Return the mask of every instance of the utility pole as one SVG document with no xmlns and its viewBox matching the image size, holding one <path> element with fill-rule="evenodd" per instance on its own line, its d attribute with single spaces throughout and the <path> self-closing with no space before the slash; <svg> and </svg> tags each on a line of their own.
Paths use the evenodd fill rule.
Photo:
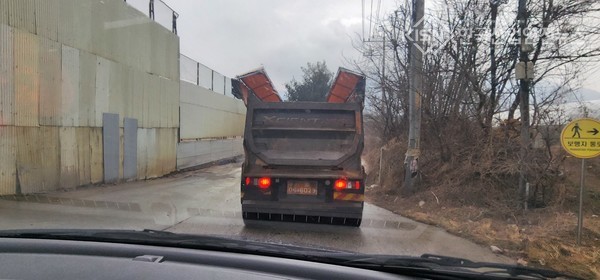
<svg viewBox="0 0 600 280">
<path fill-rule="evenodd" d="M 418 162 L 420 154 L 420 140 L 421 118 L 421 94 L 422 90 L 423 74 L 422 70 L 423 66 L 423 44 L 421 36 L 424 24 L 423 18 L 424 16 L 424 0 L 413 0 L 412 23 L 412 31 L 410 35 L 412 43 L 409 50 L 410 61 L 409 70 L 409 129 L 408 146 L 405 158 L 404 166 L 405 170 L 404 185 L 402 191 L 402 195 L 409 195 L 415 191 L 418 172 Z"/>
<path fill-rule="evenodd" d="M 527 0 L 519 0 L 518 5 L 518 12 L 519 36 L 520 40 L 519 45 L 519 50 L 520 54 L 519 59 L 522 68 L 524 68 L 525 76 L 520 78 L 519 86 L 520 109 L 521 121 L 521 139 L 519 173 L 519 193 L 521 197 L 524 197 L 528 176 L 528 157 L 530 146 L 530 128 L 529 107 L 530 81 L 533 77 L 527 73 L 530 72 L 534 72 L 530 68 L 534 66 L 529 61 L 529 53 L 531 50 L 531 46 L 527 44 L 526 31 L 528 24 L 528 13 L 526 5 Z M 525 198 L 525 204 L 527 198 Z"/>
</svg>

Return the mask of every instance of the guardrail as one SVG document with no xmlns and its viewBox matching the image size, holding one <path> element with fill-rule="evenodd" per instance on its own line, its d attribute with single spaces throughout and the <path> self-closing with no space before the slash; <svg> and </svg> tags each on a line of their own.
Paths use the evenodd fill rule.
<svg viewBox="0 0 600 280">
<path fill-rule="evenodd" d="M 167 4 L 160 0 L 125 0 L 123 1 L 140 11 L 147 14 L 151 19 L 160 24 L 166 28 L 171 30 L 173 33 L 177 34 L 177 19 L 180 15 L 167 5 Z"/>
</svg>

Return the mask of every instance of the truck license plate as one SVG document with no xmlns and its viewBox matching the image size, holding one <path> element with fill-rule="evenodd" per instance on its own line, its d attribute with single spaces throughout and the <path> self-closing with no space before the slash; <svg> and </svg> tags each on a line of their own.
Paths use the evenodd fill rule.
<svg viewBox="0 0 600 280">
<path fill-rule="evenodd" d="M 287 186 L 287 194 L 292 195 L 307 195 L 316 196 L 317 194 L 317 182 L 315 181 L 288 181 Z"/>
</svg>

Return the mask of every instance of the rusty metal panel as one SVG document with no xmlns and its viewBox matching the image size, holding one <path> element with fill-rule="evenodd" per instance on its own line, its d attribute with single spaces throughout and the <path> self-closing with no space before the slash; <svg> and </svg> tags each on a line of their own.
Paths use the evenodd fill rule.
<svg viewBox="0 0 600 280">
<path fill-rule="evenodd" d="M 103 113 L 103 129 L 102 133 L 103 137 L 103 152 L 104 174 L 104 183 L 112 183 L 117 181 L 119 177 L 120 155 L 120 140 L 119 117 L 118 115 L 109 113 Z"/>
<path fill-rule="evenodd" d="M 96 81 L 96 66 L 97 58 L 96 56 L 85 51 L 80 51 L 79 54 L 80 72 L 79 76 L 80 80 L 79 89 L 79 113 L 78 117 L 79 121 L 79 126 L 92 127 L 96 126 L 95 119 L 95 103 L 96 99 L 95 95 Z"/>
<path fill-rule="evenodd" d="M 8 4 L 9 24 L 10 25 L 16 28 L 24 30 L 30 33 L 35 34 L 36 31 L 35 26 L 35 0 L 8 0 Z"/>
<path fill-rule="evenodd" d="M 92 157 L 91 150 L 91 139 L 90 128 L 86 127 L 79 128 L 75 128 L 77 144 L 78 168 L 79 185 L 88 185 L 92 182 L 91 175 L 91 161 Z"/>
<path fill-rule="evenodd" d="M 61 188 L 72 188 L 79 185 L 79 171 L 77 139 L 76 128 L 74 127 L 61 127 L 60 130 L 60 175 L 60 184 Z"/>
<path fill-rule="evenodd" d="M 60 44 L 47 38 L 40 37 L 39 54 L 39 84 L 40 106 L 39 119 L 40 125 L 47 125 L 58 126 L 62 125 L 62 102 L 61 69 L 62 53 Z"/>
<path fill-rule="evenodd" d="M 38 58 L 39 50 L 39 42 L 36 35 L 15 28 L 13 41 L 14 65 L 14 87 L 15 91 L 14 124 L 18 126 L 38 126 L 39 106 L 39 62 Z"/>
<path fill-rule="evenodd" d="M 161 171 L 162 167 L 158 164 L 159 154 L 159 150 L 157 146 L 157 129 L 152 128 L 145 131 L 147 132 L 146 139 L 146 159 L 147 163 L 146 178 L 154 178 L 160 176 Z"/>
<path fill-rule="evenodd" d="M 65 45 L 62 45 L 62 100 L 61 106 L 62 114 L 62 126 L 79 126 L 79 97 L 80 81 L 79 58 L 79 50 Z"/>
<path fill-rule="evenodd" d="M 176 158 L 177 146 L 176 148 L 177 138 L 176 129 L 170 128 L 162 128 L 157 130 L 158 132 L 158 148 L 160 151 L 158 162 L 161 168 L 161 175 L 168 174 L 176 169 Z"/>
<path fill-rule="evenodd" d="M 47 191 L 55 190 L 60 187 L 59 183 L 60 173 L 60 150 L 59 127 L 53 126 L 43 126 L 39 128 L 39 139 L 37 139 L 37 143 L 41 146 L 40 152 L 41 162 L 41 166 L 42 166 L 40 175 L 42 178 L 42 190 Z"/>
<path fill-rule="evenodd" d="M 35 0 L 35 11 L 36 33 L 37 35 L 45 37 L 54 41 L 58 41 L 58 32 L 59 10 L 63 6 L 57 5 L 55 1 L 41 0 Z"/>
<path fill-rule="evenodd" d="M 0 195 L 11 194 L 16 194 L 16 149 L 17 145 L 15 127 L 13 126 L 0 126 Z"/>
<path fill-rule="evenodd" d="M 14 70 L 13 41 L 13 29 L 6 25 L 0 23 L 0 125 L 10 125 L 14 124 L 14 104 L 15 100 L 14 83 Z M 8 5 L 6 0 L 2 0 L 4 4 L 1 8 Z"/>
<path fill-rule="evenodd" d="M 102 127 L 103 123 L 102 121 L 103 113 L 109 112 L 109 99 L 110 77 L 110 61 L 102 57 L 98 56 L 96 66 L 96 76 L 95 103 L 94 101 L 95 109 L 95 127 Z"/>
<path fill-rule="evenodd" d="M 42 145 L 40 145 L 40 131 L 39 127 L 26 127 L 16 127 L 16 144 L 17 146 L 16 159 L 17 179 L 18 185 L 17 193 L 34 193 L 44 191 L 43 182 L 43 177 L 39 175 L 43 173 L 42 164 Z"/>
<path fill-rule="evenodd" d="M 102 128 L 95 127 L 89 129 L 90 137 L 90 167 L 91 171 L 90 173 L 91 179 L 91 183 L 98 183 L 103 181 L 103 149 L 102 132 Z"/>
</svg>

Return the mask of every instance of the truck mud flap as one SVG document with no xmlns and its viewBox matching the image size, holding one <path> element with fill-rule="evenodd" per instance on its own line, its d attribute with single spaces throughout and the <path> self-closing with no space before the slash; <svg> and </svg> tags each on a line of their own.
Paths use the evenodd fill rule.
<svg viewBox="0 0 600 280">
<path fill-rule="evenodd" d="M 262 213 L 256 212 L 243 212 L 243 216 L 244 222 L 249 221 L 273 221 L 290 222 L 305 223 L 320 224 L 339 225 L 359 227 L 361 223 L 362 219 L 358 218 L 333 217 L 323 216 L 298 215 L 290 214 Z"/>
</svg>

